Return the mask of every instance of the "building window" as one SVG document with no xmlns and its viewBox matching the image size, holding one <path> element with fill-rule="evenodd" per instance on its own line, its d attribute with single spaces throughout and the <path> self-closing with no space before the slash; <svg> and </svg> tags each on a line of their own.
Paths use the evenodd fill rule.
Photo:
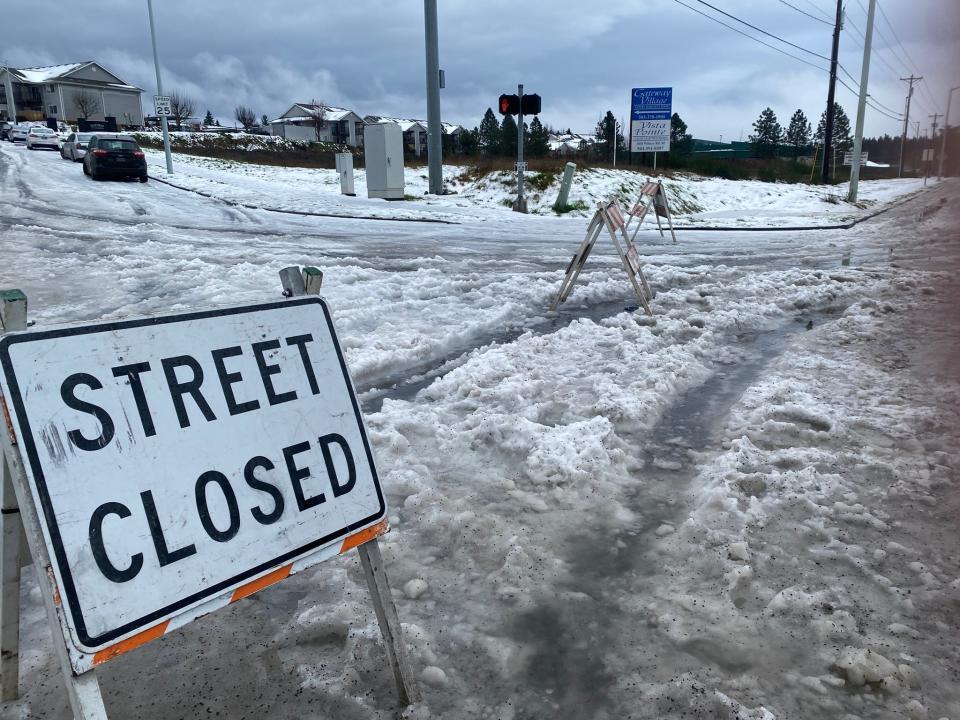
<svg viewBox="0 0 960 720">
<path fill-rule="evenodd" d="M 50 105 L 51 106 L 48 106 L 50 116 L 58 114 L 57 113 L 57 106 L 55 105 Z"/>
<path fill-rule="evenodd" d="M 48 93 L 52 94 L 56 92 L 56 88 L 54 84 L 49 84 L 48 83 L 47 88 Z"/>
</svg>

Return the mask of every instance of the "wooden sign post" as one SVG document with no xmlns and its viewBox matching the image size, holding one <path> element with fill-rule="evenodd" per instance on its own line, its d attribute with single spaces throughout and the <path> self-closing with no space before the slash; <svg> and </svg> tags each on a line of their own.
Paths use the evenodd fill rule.
<svg viewBox="0 0 960 720">
<path fill-rule="evenodd" d="M 565 276 L 557 295 L 551 305 L 549 310 L 554 310 L 567 299 L 585 263 L 602 231 L 606 229 L 614 245 L 640 304 L 648 315 L 652 314 L 649 303 L 652 296 L 642 271 L 642 263 L 635 246 L 626 231 L 627 224 L 615 199 L 600 204 L 588 227 L 586 236 L 568 265 Z"/>
<path fill-rule="evenodd" d="M 672 223 L 672 218 L 666 193 L 661 181 L 648 181 L 641 190 L 640 197 L 628 213 L 630 217 L 627 223 L 627 228 L 636 218 L 637 224 L 631 236 L 631 241 L 635 240 L 636 236 L 639 231 L 641 223 L 651 208 L 654 210 L 654 214 L 661 237 L 665 235 L 659 218 L 666 217 L 673 242 L 676 243 L 676 237 Z"/>
<path fill-rule="evenodd" d="M 420 699 L 376 539 L 387 530 L 386 507 L 358 403 L 326 304 L 316 296 L 323 275 L 307 268 L 289 300 L 250 306 L 24 332 L 27 300 L 19 291 L 0 292 L 0 395 L 5 423 L 0 438 L 5 468 L 0 558 L 1 684 L 5 700 L 16 698 L 18 673 L 19 517 L 23 523 L 75 718 L 87 720 L 107 718 L 95 670 L 101 664 L 333 556 L 358 548 L 402 704 Z"/>
</svg>

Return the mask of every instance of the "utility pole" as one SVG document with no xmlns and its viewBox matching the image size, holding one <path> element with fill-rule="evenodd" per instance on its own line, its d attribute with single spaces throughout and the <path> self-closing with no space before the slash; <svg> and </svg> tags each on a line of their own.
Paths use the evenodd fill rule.
<svg viewBox="0 0 960 720">
<path fill-rule="evenodd" d="M 950 130 L 949 121 L 949 116 L 952 97 L 953 92 L 960 89 L 960 86 L 950 88 L 948 95 L 948 100 L 944 123 L 944 128 L 938 170 L 938 179 L 942 179 L 943 175 L 944 162 L 946 157 L 947 139 Z"/>
<path fill-rule="evenodd" d="M 147 0 L 148 11 L 152 45 L 155 65 L 158 95 L 162 96 L 163 93 L 160 66 L 158 55 L 155 30 L 154 20 L 152 8 L 152 0 Z M 162 114 L 161 119 L 163 140 L 166 162 L 167 174 L 172 176 L 173 170 L 167 117 Z"/>
<path fill-rule="evenodd" d="M 930 140 L 930 160 L 925 164 L 924 179 L 925 185 L 927 177 L 930 175 L 930 171 L 933 160 L 933 154 L 935 151 L 936 141 L 937 119 L 943 114 L 935 113 L 927 116 L 933 119 L 932 120 Z"/>
<path fill-rule="evenodd" d="M 830 179 L 830 164 L 832 149 L 832 140 L 834 121 L 835 89 L 836 85 L 840 34 L 842 26 L 843 14 L 842 0 L 837 0 L 836 15 L 833 37 L 827 105 L 827 113 L 825 127 L 823 165 L 821 178 L 823 183 L 828 183 Z"/>
<path fill-rule="evenodd" d="M 850 180 L 848 199 L 851 203 L 855 203 L 857 198 L 860 170 L 864 123 L 869 74 L 869 68 L 876 0 L 869 0 L 865 34 L 859 99 Z"/>
<path fill-rule="evenodd" d="M 440 79 L 438 41 L 437 0 L 424 0 L 426 68 L 428 138 L 428 155 L 429 193 L 434 194 L 443 194 L 442 159 L 442 131 L 440 105 Z"/>
<path fill-rule="evenodd" d="M 924 79 L 921 77 L 916 77 L 912 75 L 907 78 L 900 78 L 901 81 L 905 81 L 909 83 L 908 93 L 906 99 L 906 103 L 904 119 L 903 131 L 902 135 L 898 171 L 898 177 L 902 177 L 905 141 L 906 140 L 909 123 L 909 116 L 911 99 L 913 94 L 913 86 L 915 82 Z"/>
</svg>

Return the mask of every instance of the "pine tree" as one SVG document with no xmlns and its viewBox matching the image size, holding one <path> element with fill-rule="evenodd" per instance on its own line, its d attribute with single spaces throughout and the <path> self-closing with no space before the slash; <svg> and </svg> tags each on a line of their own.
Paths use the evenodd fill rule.
<svg viewBox="0 0 960 720">
<path fill-rule="evenodd" d="M 677 113 L 674 113 L 671 118 L 670 143 L 670 153 L 676 155 L 688 155 L 692 153 L 693 149 L 693 140 L 692 135 L 687 133 L 687 125 Z"/>
<path fill-rule="evenodd" d="M 261 118 L 261 125 L 266 127 L 269 123 L 268 122 L 268 116 L 264 113 Z"/>
<path fill-rule="evenodd" d="M 478 145 L 479 149 L 484 155 L 491 156 L 498 154 L 500 150 L 500 143 L 501 132 L 499 123 L 491 108 L 487 108 L 478 130 Z"/>
<path fill-rule="evenodd" d="M 518 134 L 517 124 L 512 115 L 506 115 L 501 123 L 500 132 L 500 155 L 510 158 L 516 157 L 517 153 L 517 132 Z"/>
<path fill-rule="evenodd" d="M 214 123 L 214 119 L 212 115 L 211 111 L 207 110 L 203 123 L 206 126 L 212 126 Z"/>
<path fill-rule="evenodd" d="M 548 131 L 541 123 L 538 117 L 534 117 L 529 129 L 529 144 L 525 148 L 530 157 L 542 157 L 548 154 L 549 150 L 548 137 Z"/>
<path fill-rule="evenodd" d="M 478 140 L 480 132 L 476 126 L 473 130 L 465 129 L 461 132 L 460 147 L 461 154 L 465 156 L 475 156 L 478 151 L 479 142 Z"/>
<path fill-rule="evenodd" d="M 832 139 L 832 152 L 838 154 L 845 153 L 852 145 L 851 127 L 849 118 L 839 103 L 834 102 L 834 121 Z M 824 110 L 821 116 L 816 133 L 815 137 L 818 143 L 822 144 L 824 140 L 826 123 L 826 110 Z"/>
<path fill-rule="evenodd" d="M 771 157 L 775 156 L 777 148 L 782 141 L 783 131 L 773 110 L 767 107 L 753 124 L 754 134 L 749 138 L 754 147 L 754 151 L 758 157 Z"/>
<path fill-rule="evenodd" d="M 617 142 L 617 147 L 621 149 L 624 147 L 624 141 L 622 133 L 622 129 L 612 112 L 609 109 L 604 116 L 598 121 L 595 131 L 595 137 L 602 156 L 612 160 L 613 158 L 613 142 Z"/>
<path fill-rule="evenodd" d="M 794 148 L 794 159 L 798 156 L 801 149 L 809 145 L 811 137 L 811 125 L 802 110 L 797 109 L 792 116 L 787 130 L 785 136 L 785 143 Z"/>
</svg>

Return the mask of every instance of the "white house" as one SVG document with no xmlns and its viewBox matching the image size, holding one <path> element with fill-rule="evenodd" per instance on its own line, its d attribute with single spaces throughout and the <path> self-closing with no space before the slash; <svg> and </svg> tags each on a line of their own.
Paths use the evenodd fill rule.
<svg viewBox="0 0 960 720">
<path fill-rule="evenodd" d="M 425 120 L 402 118 L 397 118 L 382 116 L 368 115 L 363 119 L 369 124 L 384 122 L 389 122 L 397 124 L 403 133 L 404 146 L 417 157 L 421 156 L 423 149 L 427 147 L 428 124 Z M 450 123 L 441 123 L 443 135 L 450 136 L 453 143 L 458 144 L 460 134 L 463 130 L 462 126 Z"/>
<path fill-rule="evenodd" d="M 312 142 L 318 141 L 318 136 L 316 127 L 317 117 L 322 116 L 319 132 L 319 141 L 350 145 L 352 147 L 363 147 L 363 118 L 350 110 L 331 106 L 308 103 L 295 103 L 283 115 L 269 122 L 271 135 L 282 137 L 293 140 Z"/>
<path fill-rule="evenodd" d="M 587 150 L 597 142 L 595 136 L 586 134 L 568 133 L 551 133 L 548 137 L 548 146 L 551 151 L 561 156 L 578 154 Z"/>
<path fill-rule="evenodd" d="M 18 120 L 39 120 L 50 118 L 72 123 L 83 116 L 93 120 L 102 120 L 106 117 L 114 117 L 120 125 L 143 126 L 140 88 L 130 85 L 94 61 L 51 66 L 24 68 L 0 68 L 0 117 L 10 119 L 14 111 Z M 12 96 L 14 108 L 8 100 Z"/>
</svg>

